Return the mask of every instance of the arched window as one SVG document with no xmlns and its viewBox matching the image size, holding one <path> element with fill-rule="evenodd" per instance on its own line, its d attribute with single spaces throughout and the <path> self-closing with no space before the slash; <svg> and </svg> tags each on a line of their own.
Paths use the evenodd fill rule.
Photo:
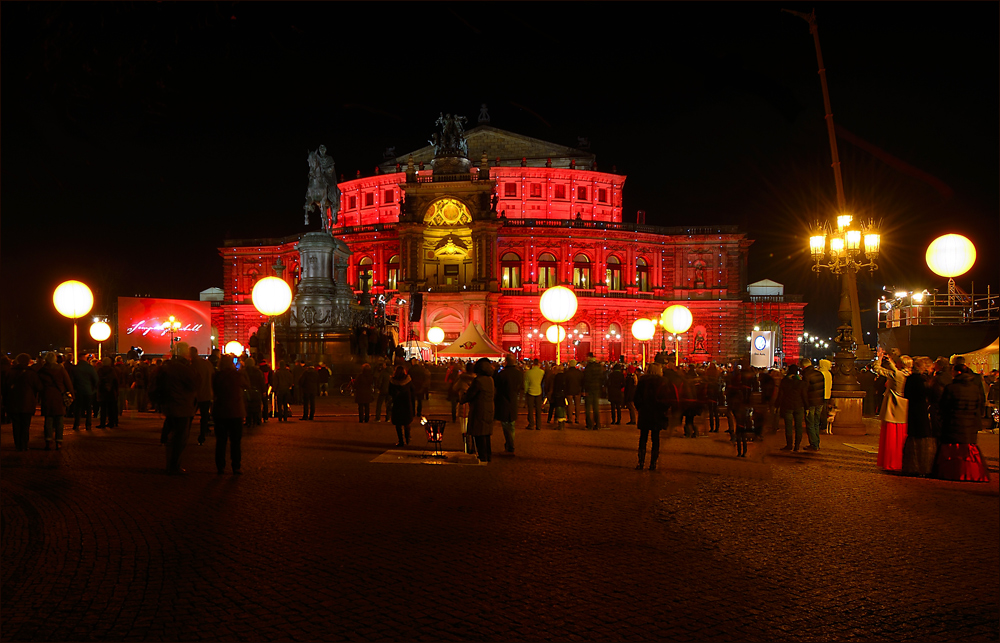
<svg viewBox="0 0 1000 643">
<path fill-rule="evenodd" d="M 400 261 L 399 255 L 394 255 L 388 260 L 386 290 L 394 291 L 398 289 L 398 284 Z"/>
<path fill-rule="evenodd" d="M 519 335 L 520 333 L 519 325 L 514 321 L 509 321 L 503 324 L 502 333 L 505 335 Z"/>
<path fill-rule="evenodd" d="M 573 330 L 575 334 L 582 335 L 589 335 L 590 329 L 589 325 L 585 322 L 581 321 L 582 322 L 577 323 Z"/>
<path fill-rule="evenodd" d="M 607 261 L 606 276 L 606 285 L 609 290 L 618 291 L 623 290 L 622 277 L 622 268 L 620 260 L 613 255 L 608 257 Z"/>
<path fill-rule="evenodd" d="M 358 263 L 358 287 L 363 289 L 365 281 L 367 278 L 369 288 L 373 285 L 372 281 L 373 275 L 373 260 L 369 257 L 363 257 Z"/>
<path fill-rule="evenodd" d="M 649 277 L 649 268 L 646 260 L 640 257 L 637 260 L 636 284 L 640 292 L 651 292 Z"/>
<path fill-rule="evenodd" d="M 520 274 L 521 270 L 521 259 L 516 253 L 505 253 L 501 258 L 501 288 L 521 288 Z"/>
<path fill-rule="evenodd" d="M 558 282 L 557 273 L 557 259 L 552 253 L 543 253 L 538 258 L 538 280 L 539 290 L 543 290 L 549 287 L 555 286 Z"/>
<path fill-rule="evenodd" d="M 586 255 L 578 254 L 574 257 L 573 280 L 573 284 L 576 288 L 585 289 L 593 288 L 590 259 Z"/>
</svg>

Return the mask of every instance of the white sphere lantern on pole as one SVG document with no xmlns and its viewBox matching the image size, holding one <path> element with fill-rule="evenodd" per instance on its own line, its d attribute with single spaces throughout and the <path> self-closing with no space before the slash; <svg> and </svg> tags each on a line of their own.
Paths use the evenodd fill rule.
<svg viewBox="0 0 1000 643">
<path fill-rule="evenodd" d="M 107 340 L 111 335 L 111 327 L 105 322 L 101 321 L 97 321 L 92 324 L 89 331 L 92 338 L 98 342 L 99 351 L 98 358 L 100 360 L 102 356 L 102 342 Z"/>
<path fill-rule="evenodd" d="M 570 320 L 576 314 L 578 307 L 577 297 L 573 291 L 563 286 L 555 286 L 547 289 L 541 296 L 539 304 L 541 313 L 549 322 L 558 325 Z M 565 337 L 565 331 L 561 329 L 555 333 L 562 332 L 562 337 L 552 343 L 556 343 L 556 361 L 558 365 L 561 360 L 560 350 L 561 342 Z M 549 341 L 553 341 L 548 330 L 546 335 Z"/>
<path fill-rule="evenodd" d="M 224 348 L 224 354 L 233 356 L 238 357 L 242 355 L 244 351 L 244 346 L 239 342 L 234 340 L 227 343 Z"/>
<path fill-rule="evenodd" d="M 287 311 L 292 301 L 292 294 L 290 286 L 282 278 L 270 276 L 260 280 L 254 285 L 251 295 L 252 301 L 256 309 L 262 314 L 268 316 L 270 328 L 270 366 L 272 370 L 276 370 L 275 355 L 275 318 Z M 229 346 L 231 343 L 227 345 L 227 354 Z"/>
<path fill-rule="evenodd" d="M 963 275 L 971 269 L 976 260 L 976 250 L 974 245 L 968 238 L 957 234 L 947 234 L 937 238 L 928 246 L 925 257 L 928 267 L 937 275 L 948 278 L 949 292 L 949 305 L 954 305 L 954 298 L 958 292 L 953 278 Z"/>
<path fill-rule="evenodd" d="M 675 348 L 675 365 L 679 365 L 679 335 L 689 329 L 693 321 L 693 317 L 689 309 L 682 305 L 674 305 L 669 307 L 662 313 L 660 321 L 661 325 L 674 336 Z"/>
<path fill-rule="evenodd" d="M 79 281 L 70 280 L 60 284 L 55 290 L 53 296 L 53 302 L 56 309 L 63 316 L 74 320 L 73 331 L 74 347 L 73 364 L 78 363 L 78 333 L 76 320 L 88 314 L 92 308 L 94 301 L 93 294 L 89 287 Z"/>
<path fill-rule="evenodd" d="M 639 318 L 632 323 L 631 331 L 634 338 L 642 343 L 643 361 L 643 369 L 647 363 L 646 350 L 646 342 L 652 339 L 655 334 L 656 326 L 652 320 L 644 318 Z"/>
<path fill-rule="evenodd" d="M 438 361 L 437 351 L 439 345 L 445 340 L 445 333 L 443 329 L 435 326 L 427 330 L 427 339 L 435 348 L 435 365 Z"/>
</svg>

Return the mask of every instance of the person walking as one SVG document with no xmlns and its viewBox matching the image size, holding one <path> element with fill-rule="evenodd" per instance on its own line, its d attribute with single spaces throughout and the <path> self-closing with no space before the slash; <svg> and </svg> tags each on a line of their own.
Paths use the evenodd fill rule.
<svg viewBox="0 0 1000 643">
<path fill-rule="evenodd" d="M 41 412 L 45 419 L 44 429 L 45 449 L 50 450 L 50 444 L 54 439 L 56 451 L 60 449 L 63 439 L 63 420 L 67 410 L 64 397 L 67 392 L 73 395 L 74 391 L 70 377 L 66 370 L 56 361 L 56 353 L 49 352 L 44 355 L 44 362 L 37 372 L 40 381 L 43 387 L 40 396 Z"/>
<path fill-rule="evenodd" d="M 778 402 L 779 412 L 784 420 L 786 445 L 779 450 L 786 451 L 799 451 L 800 444 L 802 439 L 805 416 L 805 410 L 809 403 L 806 383 L 801 379 L 799 368 L 796 364 L 789 364 L 779 387 Z M 731 414 L 741 404 L 727 394 Z M 743 395 L 744 400 L 749 396 Z"/>
<path fill-rule="evenodd" d="M 461 401 L 469 404 L 469 416 L 468 433 L 473 436 L 478 457 L 481 462 L 489 463 L 491 459 L 491 439 L 493 424 L 495 417 L 495 388 L 492 376 L 494 369 L 488 358 L 481 358 L 475 363 L 474 370 L 476 377 L 468 389 L 462 396 Z"/>
<path fill-rule="evenodd" d="M 388 392 L 392 400 L 391 420 L 396 429 L 397 439 L 396 447 L 403 447 L 408 445 L 410 440 L 410 426 L 414 417 L 414 399 L 415 394 L 411 378 L 403 366 L 399 364 L 390 380 Z"/>
<path fill-rule="evenodd" d="M 937 450 L 937 440 L 932 430 L 929 406 L 931 384 L 929 374 L 932 363 L 928 357 L 917 357 L 913 363 L 913 372 L 907 377 L 904 387 L 904 396 L 907 401 L 907 436 L 903 446 L 902 461 L 902 472 L 909 475 L 928 476 L 932 473 Z"/>
<path fill-rule="evenodd" d="M 25 353 L 20 353 L 15 359 L 9 375 L 10 381 L 9 395 L 5 397 L 4 402 L 11 417 L 15 447 L 16 451 L 27 451 L 29 439 L 31 419 L 35 412 L 37 404 L 37 396 L 44 389 L 36 371 L 31 368 L 31 357 Z"/>
<path fill-rule="evenodd" d="M 544 398 L 542 384 L 545 374 L 537 358 L 532 360 L 532 364 L 524 376 L 524 382 L 527 411 L 527 430 L 541 430 L 541 425 L 542 403 Z"/>
<path fill-rule="evenodd" d="M 191 426 L 196 408 L 196 398 L 200 383 L 198 374 L 189 359 L 189 345 L 185 342 L 178 342 L 175 346 L 175 354 L 172 359 L 163 362 L 156 375 L 155 388 L 162 411 L 166 417 L 164 428 L 166 436 L 166 470 L 168 474 L 177 475 L 185 472 L 180 466 L 181 456 L 189 438 Z"/>
<path fill-rule="evenodd" d="M 226 466 L 226 448 L 229 443 L 232 470 L 233 474 L 241 474 L 242 457 L 241 446 L 244 420 L 246 413 L 245 397 L 248 384 L 247 380 L 236 368 L 232 359 L 221 359 L 218 371 L 212 368 L 211 385 L 213 395 L 212 414 L 214 422 L 216 443 L 215 458 L 218 474 L 224 474 Z M 206 368 L 202 373 L 208 373 Z M 211 362 L 205 361 L 211 366 Z"/>
<path fill-rule="evenodd" d="M 610 425 L 620 425 L 622 418 L 622 412 L 624 405 L 624 395 L 625 377 L 623 364 L 619 362 L 613 365 L 611 372 L 607 378 L 607 394 L 611 409 Z"/>
<path fill-rule="evenodd" d="M 354 400 L 358 408 L 359 423 L 368 423 L 370 419 L 370 405 L 374 398 L 373 387 L 374 389 L 375 378 L 369 363 L 362 364 L 361 370 L 355 382 L 354 395 Z M 376 422 L 378 415 L 376 411 Z"/>
<path fill-rule="evenodd" d="M 71 377 L 76 395 L 73 406 L 74 418 L 72 430 L 79 431 L 81 419 L 85 419 L 84 427 L 86 431 L 91 431 L 93 404 L 100 385 L 97 371 L 87 359 L 82 359 L 74 370 Z"/>
<path fill-rule="evenodd" d="M 298 385 L 301 393 L 303 409 L 302 421 L 311 421 L 315 418 L 316 398 L 319 393 L 319 374 L 315 367 L 311 364 L 307 364 L 299 377 Z"/>
<path fill-rule="evenodd" d="M 954 369 L 954 380 L 945 389 L 941 402 L 942 432 L 935 464 L 936 477 L 944 480 L 961 481 L 990 482 L 988 472 L 977 444 L 979 432 L 982 428 L 982 414 L 985 404 L 985 396 L 969 367 L 963 364 L 957 364 Z"/>
<path fill-rule="evenodd" d="M 505 357 L 505 366 L 494 375 L 495 399 L 495 417 L 501 424 L 505 440 L 505 452 L 511 454 L 515 452 L 515 426 L 518 408 L 518 396 L 524 385 L 524 376 L 517 366 L 516 359 L 513 355 L 508 353 Z"/>
<path fill-rule="evenodd" d="M 878 363 L 874 365 L 875 372 L 887 378 L 885 394 L 879 418 L 881 422 L 877 460 L 877 465 L 885 471 L 900 471 L 902 467 L 902 454 L 907 432 L 907 401 L 904 396 L 905 382 L 910 373 L 912 359 L 908 356 L 896 356 L 891 359 L 878 348 Z"/>
</svg>

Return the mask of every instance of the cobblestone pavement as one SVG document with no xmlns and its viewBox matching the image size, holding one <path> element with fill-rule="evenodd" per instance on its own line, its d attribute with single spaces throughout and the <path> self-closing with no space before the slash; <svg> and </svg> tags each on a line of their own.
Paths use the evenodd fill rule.
<svg viewBox="0 0 1000 643">
<path fill-rule="evenodd" d="M 809 455 L 777 453 L 778 436 L 751 445 L 749 459 L 737 459 L 725 436 L 664 439 L 659 471 L 634 471 L 637 432 L 627 425 L 605 430 L 517 431 L 517 456 L 505 456 L 497 426 L 492 464 L 467 466 L 391 465 L 372 461 L 392 449 L 395 434 L 389 423 L 357 424 L 348 402 L 322 398 L 316 422 L 268 423 L 244 437 L 244 476 L 215 473 L 213 437 L 202 448 L 192 439 L 184 455 L 185 476 L 166 476 L 157 416 L 124 417 L 121 429 L 68 433 L 63 451 L 41 451 L 41 419 L 32 420 L 32 452 L 15 453 L 7 424 L 0 439 L 2 475 L 2 640 L 560 640 L 782 641 L 793 640 L 996 641 L 1000 636 L 997 435 L 979 434 L 992 471 L 990 484 L 954 483 L 881 474 L 874 454 L 845 444 L 876 446 L 877 436 L 823 436 L 822 451 Z M 444 447 L 461 451 L 454 424 L 449 424 Z M 417 430 L 412 450 L 424 448 Z M 432 399 L 432 410 L 444 410 L 444 402 Z"/>
</svg>

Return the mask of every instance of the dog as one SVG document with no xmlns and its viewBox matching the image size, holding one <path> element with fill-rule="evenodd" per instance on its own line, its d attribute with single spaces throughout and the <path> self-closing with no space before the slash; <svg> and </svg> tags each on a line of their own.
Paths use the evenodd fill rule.
<svg viewBox="0 0 1000 643">
<path fill-rule="evenodd" d="M 828 434 L 832 434 L 832 429 L 834 424 L 835 418 L 839 410 L 835 405 L 829 409 L 827 419 L 825 433 Z"/>
</svg>

